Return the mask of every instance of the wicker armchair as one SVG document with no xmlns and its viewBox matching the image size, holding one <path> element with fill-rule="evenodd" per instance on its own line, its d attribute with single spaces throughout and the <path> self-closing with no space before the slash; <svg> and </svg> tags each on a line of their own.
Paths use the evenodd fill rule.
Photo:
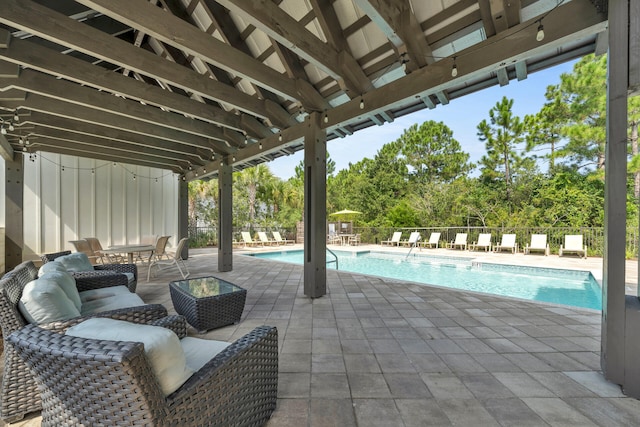
<svg viewBox="0 0 640 427">
<path fill-rule="evenodd" d="M 45 330 L 34 325 L 30 325 L 8 336 L 8 340 L 32 370 L 38 381 L 43 397 L 42 426 L 81 425 L 218 426 L 259 426 L 267 421 L 276 407 L 278 372 L 278 340 L 276 327 L 259 326 L 215 356 L 173 393 L 165 397 L 148 363 L 142 343 L 95 340 L 68 336 Z"/>
<path fill-rule="evenodd" d="M 72 272 L 69 273 L 77 280 L 82 279 L 78 284 L 78 290 L 82 291 L 95 288 L 109 286 L 116 286 L 123 285 L 128 287 L 131 292 L 135 292 L 137 287 L 138 270 L 136 264 L 123 264 L 116 263 L 112 264 L 93 265 L 94 271 Z M 71 251 L 60 252 L 45 254 L 40 257 L 43 263 L 54 261 L 58 257 L 71 254 Z M 132 273 L 134 277 L 133 281 L 129 282 L 128 277 L 122 273 Z"/>
<path fill-rule="evenodd" d="M 4 372 L 2 377 L 0 416 L 5 422 L 12 422 L 23 418 L 25 414 L 41 410 L 41 400 L 34 378 L 25 364 L 19 357 L 14 348 L 4 340 Z M 8 337 L 11 333 L 21 329 L 28 324 L 18 309 L 18 303 L 25 285 L 37 277 L 38 271 L 32 261 L 26 261 L 19 265 L 0 279 L 0 323 L 3 337 Z M 108 311 L 95 314 L 91 316 L 107 317 L 139 323 L 148 323 L 163 318 L 167 315 L 166 309 L 161 305 L 146 305 L 137 307 Z M 108 280 L 101 283 L 94 278 L 87 279 L 80 277 L 76 277 L 77 286 L 81 290 L 86 290 L 112 286 Z M 63 331 L 88 317 L 77 317 L 77 318 L 41 325 L 44 328 L 56 331 Z"/>
</svg>

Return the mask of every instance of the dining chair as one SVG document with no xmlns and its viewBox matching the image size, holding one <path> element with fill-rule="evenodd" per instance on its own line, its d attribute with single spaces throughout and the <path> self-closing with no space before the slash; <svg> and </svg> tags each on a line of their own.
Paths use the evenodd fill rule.
<svg viewBox="0 0 640 427">
<path fill-rule="evenodd" d="M 171 254 L 168 259 L 161 259 L 153 257 L 149 264 L 147 279 L 147 283 L 150 279 L 151 271 L 154 266 L 158 268 L 159 270 L 163 267 L 169 267 L 175 265 L 178 269 L 183 279 L 186 279 L 190 274 L 190 273 L 186 264 L 182 258 L 182 252 L 189 238 L 182 238 L 179 242 L 176 249 L 175 253 Z"/>
<path fill-rule="evenodd" d="M 80 239 L 78 240 L 73 240 L 69 241 L 74 247 L 77 252 L 81 252 L 86 254 L 92 264 L 96 264 L 100 257 L 94 252 L 89 243 L 86 239 Z"/>
</svg>

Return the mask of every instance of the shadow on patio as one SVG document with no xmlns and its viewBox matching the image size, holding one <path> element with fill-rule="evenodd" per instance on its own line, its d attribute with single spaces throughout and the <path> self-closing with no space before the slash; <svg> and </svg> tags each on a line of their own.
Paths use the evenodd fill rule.
<svg viewBox="0 0 640 427">
<path fill-rule="evenodd" d="M 261 324 L 278 326 L 280 342 L 280 357 L 278 406 L 267 426 L 336 425 L 340 426 L 515 425 L 609 426 L 640 425 L 640 401 L 624 397 L 618 386 L 605 382 L 600 373 L 600 312 L 556 306 L 420 285 L 332 270 L 328 271 L 328 295 L 313 301 L 303 295 L 303 267 L 234 255 L 234 271 L 217 273 L 216 249 L 192 250 L 188 263 L 193 277 L 216 275 L 249 290 L 241 323 L 208 332 L 204 337 L 232 341 Z M 167 283 L 179 277 L 177 270 L 163 272 L 150 283 L 140 281 L 137 291 L 146 302 L 163 304 L 172 312 Z M 15 425 L 32 425 L 38 419 L 32 419 Z"/>
</svg>

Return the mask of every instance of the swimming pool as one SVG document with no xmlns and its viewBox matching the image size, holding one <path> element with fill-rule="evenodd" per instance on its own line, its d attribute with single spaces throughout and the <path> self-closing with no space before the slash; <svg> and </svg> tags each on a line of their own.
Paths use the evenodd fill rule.
<svg viewBox="0 0 640 427">
<path fill-rule="evenodd" d="M 478 263 L 471 258 L 414 254 L 407 258 L 405 254 L 395 254 L 369 251 L 353 253 L 354 252 L 334 251 L 338 257 L 340 270 L 453 288 L 573 306 L 600 310 L 602 305 L 602 295 L 600 286 L 590 272 L 586 271 L 556 269 L 485 263 Z M 303 264 L 303 250 L 290 251 L 250 254 L 255 257 L 293 263 Z M 326 268 L 335 269 L 335 264 L 328 264 Z"/>
</svg>

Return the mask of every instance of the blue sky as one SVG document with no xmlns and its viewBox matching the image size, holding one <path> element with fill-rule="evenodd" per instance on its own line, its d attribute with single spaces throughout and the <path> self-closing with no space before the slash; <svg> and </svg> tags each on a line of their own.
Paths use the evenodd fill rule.
<svg viewBox="0 0 640 427">
<path fill-rule="evenodd" d="M 470 161 L 476 164 L 485 152 L 484 143 L 479 141 L 477 135 L 477 125 L 484 119 L 489 119 L 489 110 L 504 96 L 514 99 L 513 112 L 522 118 L 526 115 L 538 112 L 545 101 L 544 96 L 547 86 L 559 83 L 561 73 L 571 72 L 575 61 L 530 74 L 524 81 L 511 80 L 505 87 L 496 86 L 453 100 L 447 105 L 439 105 L 433 110 L 426 109 L 398 118 L 394 122 L 364 129 L 344 138 L 333 139 L 326 144 L 331 158 L 336 164 L 336 172 L 348 168 L 349 164 L 357 162 L 366 157 L 372 158 L 383 145 L 399 138 L 402 133 L 413 124 L 420 124 L 427 120 L 442 121 L 453 131 L 453 135 L 460 143 L 464 152 L 470 153 Z M 294 169 L 303 159 L 303 151 L 271 161 L 268 165 L 274 175 L 286 180 L 294 175 Z"/>
</svg>

